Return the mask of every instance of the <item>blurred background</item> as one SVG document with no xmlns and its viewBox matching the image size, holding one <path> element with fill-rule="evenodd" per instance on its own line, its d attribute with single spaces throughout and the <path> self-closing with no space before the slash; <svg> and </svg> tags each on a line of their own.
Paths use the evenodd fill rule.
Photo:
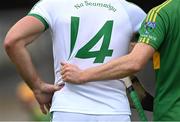
<svg viewBox="0 0 180 122">
<path fill-rule="evenodd" d="M 11 63 L 4 50 L 2 45 L 6 34 L 7 32 L 13 24 L 28 13 L 33 5 L 38 1 L 36 0 L 7 0 L 0 4 L 0 121 L 32 121 L 33 119 L 28 110 L 26 110 L 24 105 L 22 105 L 22 103 L 17 96 L 17 89 L 22 80 L 21 79 L 17 73 L 15 68 L 13 64 Z M 42 77 L 48 82 L 49 82 L 53 83 L 54 77 L 53 70 L 53 66 L 52 61 L 53 63 L 52 54 L 52 47 L 51 49 L 52 44 L 50 35 L 48 31 L 40 37 L 35 43 L 31 44 L 28 48 L 31 53 L 33 61 L 39 72 Z M 140 80 L 143 84 L 146 90 L 152 95 L 154 95 L 154 73 L 152 69 L 152 62 L 150 61 L 144 69 L 140 72 L 137 75 Z M 143 9 L 147 12 L 154 6 L 155 6 L 161 3 L 166 0 L 157 0 L 159 1 L 147 0 L 143 1 L 139 0 L 128 0 L 137 4 Z M 137 113 L 133 108 L 132 110 L 132 120 L 134 120 L 138 121 Z M 146 112 L 147 116 L 148 114 L 148 120 L 152 120 L 152 113 L 147 111 Z"/>
</svg>

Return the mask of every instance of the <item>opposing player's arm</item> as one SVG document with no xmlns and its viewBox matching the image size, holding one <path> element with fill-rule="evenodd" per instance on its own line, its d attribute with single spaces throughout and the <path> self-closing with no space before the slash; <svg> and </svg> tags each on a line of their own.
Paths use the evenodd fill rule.
<svg viewBox="0 0 180 122">
<path fill-rule="evenodd" d="M 121 57 L 111 61 L 105 64 L 98 67 L 91 68 L 84 71 L 84 73 L 83 73 L 85 77 L 84 78 L 85 81 L 100 80 L 116 79 L 123 78 L 123 77 L 131 75 L 137 72 L 143 68 L 148 61 L 152 56 L 155 50 L 154 49 L 154 48 L 149 45 L 142 43 L 137 43 L 133 50 L 130 54 Z"/>
<path fill-rule="evenodd" d="M 4 45 L 6 51 L 12 61 L 16 66 L 18 70 L 18 71 L 22 77 L 31 88 L 31 89 L 35 89 L 38 85 L 40 80 L 40 78 L 37 73 L 32 63 L 31 58 L 26 48 L 26 46 L 32 42 L 34 40 L 42 33 L 44 29 L 44 25 L 37 19 L 34 17 L 30 16 L 26 16 L 20 20 L 10 29 L 5 38 Z"/>
<path fill-rule="evenodd" d="M 127 55 L 120 57 L 116 59 L 112 60 L 105 64 L 103 64 L 99 66 L 90 68 L 83 70 L 79 69 L 77 66 L 70 64 L 63 63 L 62 66 L 61 73 L 63 80 L 67 82 L 78 83 L 83 83 L 93 81 L 103 80 L 118 79 L 128 76 L 129 76 L 137 72 L 143 68 L 148 61 L 152 56 L 155 50 L 154 49 L 154 48 L 149 45 L 142 43 L 137 43 L 132 52 Z"/>
</svg>

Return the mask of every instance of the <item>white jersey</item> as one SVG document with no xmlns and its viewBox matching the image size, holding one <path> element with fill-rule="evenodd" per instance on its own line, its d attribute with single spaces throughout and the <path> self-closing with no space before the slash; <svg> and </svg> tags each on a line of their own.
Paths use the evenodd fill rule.
<svg viewBox="0 0 180 122">
<path fill-rule="evenodd" d="M 124 0 L 42 0 L 36 4 L 30 12 L 29 14 L 36 17 L 43 22 L 45 26 L 50 28 L 52 32 L 53 47 L 54 63 L 55 83 L 61 82 L 60 67 L 61 69 L 60 63 L 65 61 L 74 64 L 78 65 L 82 69 L 83 69 L 103 64 L 113 59 L 124 55 L 128 53 L 128 47 L 132 36 L 139 28 L 142 22 L 146 15 L 140 8 L 135 5 Z M 57 111 L 72 112 L 88 114 L 130 114 L 129 102 L 126 95 L 126 91 L 124 83 L 120 80 L 110 80 L 106 81 L 95 81 L 79 85 L 69 83 L 65 83 L 65 86 L 59 91 L 55 92 L 52 100 L 52 104 L 51 111 Z"/>
</svg>

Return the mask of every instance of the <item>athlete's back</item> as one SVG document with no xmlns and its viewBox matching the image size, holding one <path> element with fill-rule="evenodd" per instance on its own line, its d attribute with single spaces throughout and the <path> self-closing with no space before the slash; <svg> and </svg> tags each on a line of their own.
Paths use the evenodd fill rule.
<svg viewBox="0 0 180 122">
<path fill-rule="evenodd" d="M 123 0 L 73 0 L 69 1 L 65 0 L 44 0 L 40 2 L 31 10 L 30 15 L 37 16 L 37 15 L 45 21 L 45 26 L 48 27 L 49 26 L 52 32 L 53 42 L 54 65 L 55 79 L 55 83 L 61 82 L 60 67 L 61 69 L 60 62 L 66 61 L 75 64 L 77 64 L 81 69 L 99 65 L 113 59 L 124 55 L 128 53 L 128 48 L 132 35 L 136 32 L 145 16 L 145 13 L 138 7 Z M 51 111 L 57 111 L 72 112 L 90 114 L 130 114 L 129 105 L 125 90 L 125 87 L 122 81 L 116 80 L 112 80 L 110 81 L 95 81 L 80 85 L 76 85 L 68 83 L 65 83 L 65 86 L 59 91 L 54 94 Z M 138 14 L 134 17 L 134 13 Z M 96 107 L 96 110 L 93 109 Z"/>
</svg>

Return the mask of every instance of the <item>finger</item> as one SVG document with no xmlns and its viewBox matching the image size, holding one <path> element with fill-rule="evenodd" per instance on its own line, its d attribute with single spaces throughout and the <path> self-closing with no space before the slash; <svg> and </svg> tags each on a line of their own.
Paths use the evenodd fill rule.
<svg viewBox="0 0 180 122">
<path fill-rule="evenodd" d="M 60 90 L 62 87 L 58 85 L 46 84 L 43 89 L 44 89 L 44 92 L 47 93 L 54 93 L 56 91 Z"/>
<path fill-rule="evenodd" d="M 60 90 L 62 87 L 61 85 L 53 85 L 52 88 L 52 92 Z"/>
<path fill-rule="evenodd" d="M 67 79 L 65 74 L 63 74 L 62 77 L 63 81 L 66 81 Z"/>
<path fill-rule="evenodd" d="M 70 65 L 66 64 L 62 66 L 60 70 L 61 73 L 63 74 L 68 71 L 69 67 L 69 66 Z"/>
<path fill-rule="evenodd" d="M 71 78 L 69 74 L 67 72 L 65 76 L 64 74 L 62 78 L 64 82 L 68 82 L 71 83 Z"/>
<path fill-rule="evenodd" d="M 47 112 L 44 106 L 45 105 L 40 105 L 40 108 L 43 114 L 47 114 Z"/>
<path fill-rule="evenodd" d="M 59 63 L 61 64 L 62 68 L 71 67 L 75 65 L 69 63 L 63 62 Z"/>
<path fill-rule="evenodd" d="M 49 111 L 51 106 L 49 105 L 51 104 L 45 104 L 47 110 Z"/>
<path fill-rule="evenodd" d="M 60 72 L 62 76 L 65 72 L 65 69 L 63 68 L 61 68 Z"/>
<path fill-rule="evenodd" d="M 62 76 L 63 75 L 66 75 L 70 73 L 71 71 L 72 73 L 73 68 L 69 66 L 65 66 L 67 67 L 63 67 L 60 72 Z"/>
</svg>

